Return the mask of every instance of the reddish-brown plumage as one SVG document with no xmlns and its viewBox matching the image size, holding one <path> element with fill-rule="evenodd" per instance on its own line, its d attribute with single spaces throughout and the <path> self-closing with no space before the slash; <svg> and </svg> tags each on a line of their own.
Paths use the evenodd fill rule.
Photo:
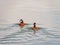
<svg viewBox="0 0 60 45">
<path fill-rule="evenodd" d="M 23 28 L 25 24 L 21 18 L 21 22 L 19 24 L 20 27 Z"/>
<path fill-rule="evenodd" d="M 20 27 L 24 27 L 25 24 L 24 23 L 20 23 L 19 25 Z"/>
</svg>

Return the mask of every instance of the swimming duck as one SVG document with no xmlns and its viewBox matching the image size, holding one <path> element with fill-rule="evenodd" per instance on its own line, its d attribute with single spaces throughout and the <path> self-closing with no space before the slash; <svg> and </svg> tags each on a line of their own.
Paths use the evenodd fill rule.
<svg viewBox="0 0 60 45">
<path fill-rule="evenodd" d="M 23 28 L 25 24 L 23 20 L 21 19 L 20 18 L 21 23 L 20 21 L 19 25 L 22 29 Z"/>
<path fill-rule="evenodd" d="M 36 23 L 33 23 L 32 31 L 33 29 L 35 35 L 36 31 L 40 28 L 36 27 Z"/>
<path fill-rule="evenodd" d="M 31 25 L 27 23 L 24 23 L 24 22 L 21 18 L 19 22 L 21 23 L 17 24 L 22 28 L 26 25 Z"/>
<path fill-rule="evenodd" d="M 35 21 L 33 24 L 33 27 L 31 27 L 27 28 L 34 31 L 34 35 L 36 32 L 37 31 L 40 29 L 44 29 L 40 27 L 37 27 Z"/>
<path fill-rule="evenodd" d="M 32 30 L 37 31 L 39 29 L 36 27 L 36 23 L 34 23 L 32 29 Z"/>
</svg>

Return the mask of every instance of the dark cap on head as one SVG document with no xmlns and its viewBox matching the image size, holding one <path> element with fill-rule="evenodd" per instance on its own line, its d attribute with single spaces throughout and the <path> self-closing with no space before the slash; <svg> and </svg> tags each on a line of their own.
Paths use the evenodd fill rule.
<svg viewBox="0 0 60 45">
<path fill-rule="evenodd" d="M 19 22 L 24 20 L 20 19 Z"/>
<path fill-rule="evenodd" d="M 21 18 L 20 21 L 23 21 Z"/>
</svg>

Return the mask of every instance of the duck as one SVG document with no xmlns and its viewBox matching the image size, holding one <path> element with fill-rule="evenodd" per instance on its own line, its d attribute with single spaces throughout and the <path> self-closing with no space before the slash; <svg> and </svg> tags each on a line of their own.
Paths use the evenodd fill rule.
<svg viewBox="0 0 60 45">
<path fill-rule="evenodd" d="M 38 27 L 36 27 L 36 23 L 33 23 L 32 31 L 33 29 L 33 31 L 37 31 L 38 29 Z"/>
<path fill-rule="evenodd" d="M 33 24 L 32 30 L 34 31 L 34 35 L 38 29 L 38 26 L 37 28 L 35 21 Z"/>
<path fill-rule="evenodd" d="M 20 21 L 19 25 L 22 29 L 25 25 L 25 24 L 23 20 L 21 18 Z"/>
<path fill-rule="evenodd" d="M 19 24 L 18 25 L 22 28 L 26 25 L 32 25 L 27 23 L 26 23 L 22 20 L 24 19 L 20 19 Z"/>
<path fill-rule="evenodd" d="M 29 27 L 27 28 L 34 31 L 34 35 L 36 32 L 37 31 L 41 29 L 44 29 L 42 27 L 38 27 L 36 26 L 36 22 L 34 22 L 33 25 L 33 27 Z"/>
</svg>

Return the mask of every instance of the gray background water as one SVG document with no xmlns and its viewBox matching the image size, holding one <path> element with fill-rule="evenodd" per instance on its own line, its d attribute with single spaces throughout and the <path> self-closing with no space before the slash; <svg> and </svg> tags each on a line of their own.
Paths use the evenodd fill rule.
<svg viewBox="0 0 60 45">
<path fill-rule="evenodd" d="M 60 17 L 60 0 L 0 0 L 0 45 L 60 45 L 60 19 L 59 21 Z M 41 24 L 42 25 L 37 25 L 38 27 L 42 27 L 47 29 L 38 30 L 35 35 L 34 35 L 32 30 L 27 29 L 28 27 L 32 27 L 32 25 L 27 25 L 22 29 L 17 25 L 14 24 L 19 22 L 19 18 L 20 20 L 22 17 L 23 19 L 26 23 L 33 24 L 33 22 L 37 22 L 37 24 Z"/>
</svg>

